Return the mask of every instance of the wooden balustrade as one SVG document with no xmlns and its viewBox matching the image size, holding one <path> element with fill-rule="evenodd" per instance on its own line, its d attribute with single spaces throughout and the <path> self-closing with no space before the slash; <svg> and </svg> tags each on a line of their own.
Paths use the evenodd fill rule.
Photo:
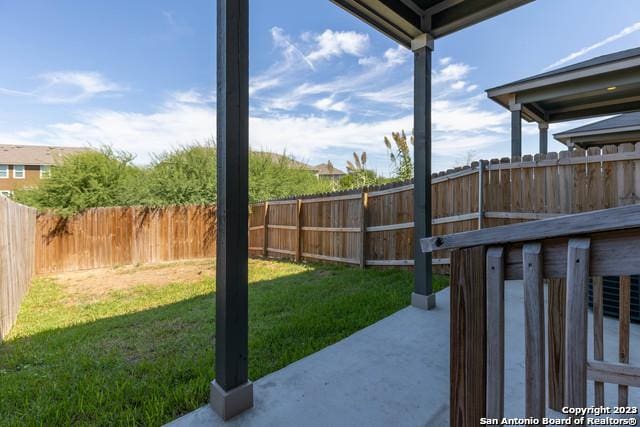
<svg viewBox="0 0 640 427">
<path fill-rule="evenodd" d="M 640 367 L 629 365 L 630 275 L 640 274 L 640 204 L 525 223 L 422 239 L 421 244 L 424 251 L 451 250 L 451 426 L 477 426 L 481 417 L 500 418 L 504 413 L 504 280 L 521 280 L 524 288 L 526 417 L 544 417 L 547 407 L 585 407 L 591 404 L 604 405 L 604 383 L 618 384 L 618 405 L 628 405 L 628 387 L 640 387 Z M 619 356 L 616 361 L 604 361 L 602 289 L 602 276 L 620 276 Z M 593 284 L 593 358 L 588 355 L 588 291 L 590 280 Z M 549 347 L 545 347 L 544 296 L 544 282 L 546 278 L 550 286 L 548 303 L 549 323 Z M 587 380 L 594 381 L 594 402 L 587 402 Z M 549 371 L 545 376 L 545 360 L 549 357 Z"/>
</svg>

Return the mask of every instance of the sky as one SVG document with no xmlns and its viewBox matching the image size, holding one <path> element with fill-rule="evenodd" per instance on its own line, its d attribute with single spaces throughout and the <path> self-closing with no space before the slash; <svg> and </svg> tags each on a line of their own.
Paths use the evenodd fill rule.
<svg viewBox="0 0 640 427">
<path fill-rule="evenodd" d="M 70 146 L 110 146 L 135 154 L 137 163 L 147 164 L 155 154 L 215 137 L 215 36 L 215 0 L 91 0 L 0 0 L 0 144 L 28 144 Z M 412 131 L 413 54 L 326 0 L 250 0 L 250 143 L 254 149 L 285 153 L 312 164 L 330 161 L 341 169 L 354 152 L 368 152 L 368 166 L 387 176 L 391 170 L 383 138 L 398 130 Z M 509 112 L 486 98 L 485 90 L 531 75 L 612 52 L 640 46 L 640 4 L 635 0 L 540 0 L 436 41 L 433 56 L 433 171 L 464 164 L 471 159 L 509 156 Z M 537 152 L 537 125 L 524 125 L 524 154 Z M 551 125 L 550 133 L 581 125 L 583 121 Z M 550 150 L 561 151 L 562 146 L 550 138 Z"/>
</svg>

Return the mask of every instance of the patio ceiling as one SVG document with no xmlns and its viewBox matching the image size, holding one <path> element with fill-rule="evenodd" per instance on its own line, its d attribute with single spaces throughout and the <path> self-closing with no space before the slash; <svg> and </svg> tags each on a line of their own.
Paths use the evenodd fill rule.
<svg viewBox="0 0 640 427">
<path fill-rule="evenodd" d="M 330 0 L 406 47 L 410 47 L 413 40 L 425 33 L 429 34 L 434 38 L 438 38 L 498 15 L 525 4 L 534 0 Z"/>
<path fill-rule="evenodd" d="M 547 123 L 640 110 L 640 47 L 603 56 L 487 90 L 488 97 L 509 110 L 515 105 L 522 106 L 522 118 L 530 122 L 534 121 Z"/>
</svg>

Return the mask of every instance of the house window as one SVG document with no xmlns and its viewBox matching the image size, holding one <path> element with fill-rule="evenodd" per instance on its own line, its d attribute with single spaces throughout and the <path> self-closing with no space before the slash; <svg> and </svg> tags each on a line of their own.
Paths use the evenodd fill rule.
<svg viewBox="0 0 640 427">
<path fill-rule="evenodd" d="M 13 168 L 13 178 L 16 179 L 24 179 L 25 177 L 25 166 L 23 165 L 14 165 Z"/>
<path fill-rule="evenodd" d="M 9 170 L 8 165 L 0 165 L 0 179 L 5 179 L 9 178 Z"/>
<path fill-rule="evenodd" d="M 49 178 L 51 173 L 49 165 L 41 165 L 40 168 L 40 178 Z"/>
</svg>

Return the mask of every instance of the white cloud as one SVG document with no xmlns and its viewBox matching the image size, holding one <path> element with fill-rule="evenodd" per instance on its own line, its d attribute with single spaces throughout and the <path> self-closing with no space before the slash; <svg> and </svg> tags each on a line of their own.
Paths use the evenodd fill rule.
<svg viewBox="0 0 640 427">
<path fill-rule="evenodd" d="M 433 83 L 439 83 L 459 80 L 467 76 L 472 69 L 469 65 L 462 63 L 448 63 L 444 68 L 435 71 L 433 77 Z"/>
<path fill-rule="evenodd" d="M 169 102 L 174 102 L 180 104 L 200 104 L 215 103 L 215 96 L 212 94 L 206 95 L 194 89 L 191 89 L 186 91 L 177 91 L 170 94 L 171 98 Z"/>
<path fill-rule="evenodd" d="M 461 80 L 454 82 L 450 87 L 454 90 L 459 90 L 464 89 L 467 83 L 465 81 Z"/>
<path fill-rule="evenodd" d="M 256 103 L 259 110 L 270 113 L 275 110 L 290 111 L 298 107 L 302 104 L 312 105 L 321 98 L 325 98 L 329 96 L 344 95 L 345 97 L 358 96 L 362 93 L 370 92 L 372 85 L 381 88 L 383 82 L 394 80 L 392 72 L 400 68 L 411 57 L 411 53 L 399 45 L 398 47 L 386 50 L 381 57 L 363 57 L 358 60 L 359 67 L 354 68 L 342 74 L 329 74 L 331 78 L 325 81 L 314 82 L 312 76 L 300 75 L 299 70 L 295 73 L 282 73 L 287 77 L 281 77 L 282 81 L 286 81 L 291 89 L 284 88 L 267 96 L 261 96 Z M 255 78 L 258 81 L 274 75 L 269 71 Z M 385 102 L 380 97 L 379 102 Z M 373 96 L 369 99 L 374 100 Z"/>
<path fill-rule="evenodd" d="M 194 30 L 189 26 L 183 23 L 178 21 L 174 13 L 170 11 L 162 11 L 162 14 L 166 20 L 169 27 L 171 33 L 175 36 L 190 36 L 194 35 Z"/>
<path fill-rule="evenodd" d="M 304 33 L 295 41 L 280 28 L 274 27 L 271 33 L 278 57 L 265 70 L 251 77 L 250 141 L 254 148 L 281 152 L 285 150 L 298 158 L 317 163 L 331 158 L 337 166 L 353 151 L 368 151 L 371 167 L 387 173 L 388 159 L 382 137 L 403 129 L 410 134 L 413 126 L 413 83 L 410 51 L 400 46 L 395 46 L 376 56 L 365 56 L 369 41 L 352 32 Z M 151 153 L 158 153 L 179 145 L 205 140 L 215 135 L 215 95 L 195 89 L 169 93 L 165 102 L 150 112 L 88 109 L 84 105 L 82 111 L 66 120 L 39 127 L 0 132 L 0 140 L 9 143 L 28 143 L 58 145 L 94 145 L 107 144 L 136 154 L 140 163 L 148 161 Z M 499 147 L 502 153 L 508 145 L 508 114 L 495 107 L 490 109 L 484 96 L 473 93 L 478 87 L 472 83 L 473 66 L 444 57 L 433 72 L 433 137 L 434 171 L 450 167 L 471 150 L 485 154 Z M 125 89 L 96 73 L 83 76 L 56 73 L 48 75 L 47 86 L 72 85 L 84 97 L 113 94 Z M 312 60 L 322 72 L 317 71 Z"/>
<path fill-rule="evenodd" d="M 384 104 L 395 106 L 404 109 L 409 109 L 413 108 L 413 92 L 414 88 L 412 79 L 407 79 L 400 83 L 390 85 L 372 90 L 370 89 L 361 91 L 355 94 L 357 97 Z"/>
<path fill-rule="evenodd" d="M 314 103 L 314 107 L 322 111 L 348 112 L 348 106 L 345 101 L 337 101 L 339 102 L 334 101 L 333 97 L 329 97 L 320 99 Z"/>
<path fill-rule="evenodd" d="M 205 140 L 215 136 L 215 110 L 207 105 L 179 102 L 173 97 L 156 112 L 148 113 L 108 110 L 98 110 L 78 115 L 74 120 L 55 123 L 36 129 L 24 129 L 13 132 L 0 132 L 0 139 L 3 143 L 66 146 L 99 146 L 105 144 L 136 154 L 139 162 L 144 163 L 148 161 L 151 153 L 158 153 L 179 145 Z"/>
<path fill-rule="evenodd" d="M 283 29 L 278 27 L 273 27 L 271 30 L 271 34 L 274 44 L 278 47 L 282 48 L 285 59 L 285 70 L 296 62 L 295 59 L 301 60 L 313 70 L 315 69 L 313 64 L 291 40 L 285 33 Z"/>
<path fill-rule="evenodd" d="M 464 132 L 500 131 L 500 127 L 508 125 L 508 115 L 501 112 L 498 113 L 482 109 L 481 104 L 484 99 L 480 96 L 462 100 L 456 100 L 442 99 L 434 101 L 432 105 L 432 118 L 434 131 L 457 133 L 459 137 Z"/>
<path fill-rule="evenodd" d="M 20 91 L 4 88 L 0 88 L 0 94 L 31 97 L 38 100 L 40 102 L 54 104 L 70 104 L 77 103 L 91 99 L 99 95 L 114 95 L 126 91 L 125 87 L 109 80 L 99 73 L 95 72 L 66 71 L 62 72 L 51 72 L 40 75 L 39 79 L 44 83 L 32 91 Z"/>
<path fill-rule="evenodd" d="M 570 54 L 563 58 L 555 62 L 544 69 L 546 71 L 564 64 L 580 57 L 594 50 L 616 41 L 640 30 L 640 22 L 636 22 L 617 33 L 589 46 L 583 48 Z"/>
<path fill-rule="evenodd" d="M 151 153 L 158 153 L 180 145 L 208 139 L 215 135 L 215 108 L 209 103 L 200 101 L 209 99 L 197 91 L 175 92 L 157 112 L 145 113 L 127 111 L 99 110 L 79 115 L 73 120 L 53 124 L 39 128 L 0 133 L 0 140 L 6 143 L 87 146 L 106 144 L 134 153 L 140 163 L 148 162 Z M 350 151 L 367 151 L 371 158 L 371 165 L 387 173 L 386 149 L 381 141 L 384 136 L 399 130 L 412 131 L 413 117 L 411 110 L 394 118 L 385 118 L 366 120 L 338 119 L 317 115 L 288 114 L 254 115 L 250 118 L 250 140 L 253 147 L 278 152 L 287 151 L 298 158 L 324 162 L 329 156 L 339 162 Z M 435 170 L 447 168 L 469 151 L 486 149 L 506 141 L 508 115 L 486 111 L 481 108 L 481 95 L 470 99 L 458 100 L 436 100 L 433 105 L 433 149 Z M 344 101 L 335 102 L 330 96 L 315 106 L 321 110 L 340 111 L 347 109 Z"/>
<path fill-rule="evenodd" d="M 307 59 L 313 62 L 328 59 L 332 57 L 337 57 L 346 54 L 358 57 L 362 57 L 369 46 L 369 35 L 350 31 L 343 32 L 328 29 L 314 38 L 317 44 L 314 50 L 307 55 Z"/>
<path fill-rule="evenodd" d="M 261 76 L 262 77 L 255 78 L 250 80 L 249 95 L 252 96 L 263 90 L 273 88 L 278 86 L 282 83 L 282 79 L 277 77 Z"/>
</svg>

